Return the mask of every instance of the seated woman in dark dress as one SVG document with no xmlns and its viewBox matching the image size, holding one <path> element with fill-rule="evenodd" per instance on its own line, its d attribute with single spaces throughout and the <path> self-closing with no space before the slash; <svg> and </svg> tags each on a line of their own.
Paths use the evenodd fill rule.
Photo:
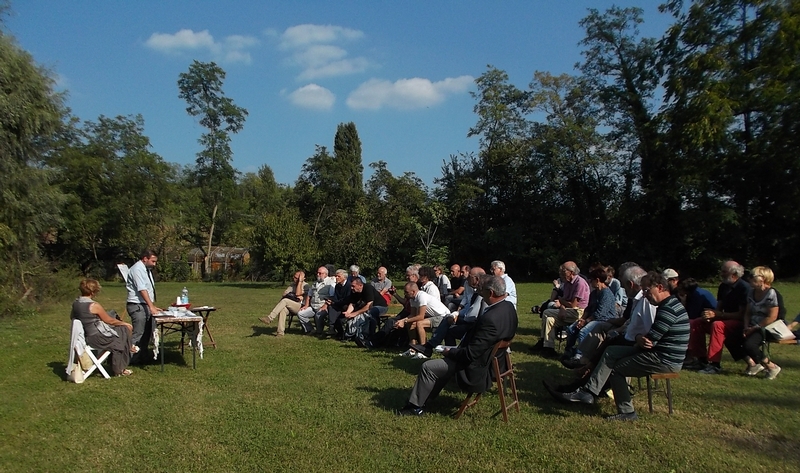
<svg viewBox="0 0 800 473">
<path fill-rule="evenodd" d="M 93 298 L 101 289 L 100 283 L 93 279 L 83 279 L 80 284 L 81 297 L 75 300 L 72 307 L 71 319 L 80 320 L 83 326 L 86 343 L 93 348 L 102 351 L 109 350 L 111 354 L 110 358 L 113 374 L 119 376 L 126 376 L 132 374 L 131 370 L 127 369 L 133 348 L 131 342 L 132 325 L 110 316 L 99 303 L 95 302 Z"/>
</svg>

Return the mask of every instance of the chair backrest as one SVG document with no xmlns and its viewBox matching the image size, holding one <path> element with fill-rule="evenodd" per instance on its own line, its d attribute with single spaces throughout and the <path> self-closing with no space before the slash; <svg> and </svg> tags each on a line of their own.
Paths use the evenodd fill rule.
<svg viewBox="0 0 800 473">
<path fill-rule="evenodd" d="M 511 340 L 501 340 L 495 344 L 491 354 L 492 366 L 494 372 L 492 373 L 495 380 L 501 379 L 513 373 L 513 368 L 510 355 L 509 355 L 508 350 L 511 344 Z M 505 356 L 505 370 L 501 372 L 500 363 L 500 359 Z"/>
</svg>

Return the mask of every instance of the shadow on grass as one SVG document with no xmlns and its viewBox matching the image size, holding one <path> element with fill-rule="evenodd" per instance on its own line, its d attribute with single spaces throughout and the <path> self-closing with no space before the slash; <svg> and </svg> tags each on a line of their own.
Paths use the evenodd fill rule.
<svg viewBox="0 0 800 473">
<path fill-rule="evenodd" d="M 261 326 L 257 325 L 251 326 L 253 332 L 251 335 L 247 336 L 248 338 L 261 336 L 264 335 L 270 335 L 274 334 L 276 329 L 272 327 Z"/>
<path fill-rule="evenodd" d="M 58 361 L 48 363 L 48 367 L 50 367 L 55 375 L 59 377 L 64 381 L 68 380 L 67 379 L 66 368 L 66 363 Z"/>
<path fill-rule="evenodd" d="M 592 406 L 576 403 L 567 404 L 554 399 L 547 391 L 542 384 L 542 380 L 547 380 L 556 385 L 569 383 L 575 380 L 566 370 L 560 369 L 545 361 L 514 363 L 514 368 L 518 394 L 521 403 L 527 404 L 537 410 L 539 414 L 561 417 L 568 417 L 567 412 L 576 411 L 591 415 L 597 415 L 598 410 L 596 405 Z"/>
<path fill-rule="evenodd" d="M 437 414 L 445 416 L 451 416 L 456 413 L 460 404 L 465 396 L 459 389 L 453 377 L 448 383 L 440 394 L 435 397 L 429 398 L 425 408 L 426 413 Z M 396 412 L 401 409 L 407 404 L 411 389 L 406 389 L 394 388 L 380 389 L 369 386 L 356 387 L 357 390 L 372 394 L 372 403 L 377 407 L 390 412 Z"/>
</svg>

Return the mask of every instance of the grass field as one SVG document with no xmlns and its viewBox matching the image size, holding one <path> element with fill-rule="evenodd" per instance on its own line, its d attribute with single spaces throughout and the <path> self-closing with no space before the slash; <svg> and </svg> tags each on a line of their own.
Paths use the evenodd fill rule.
<svg viewBox="0 0 800 473">
<path fill-rule="evenodd" d="M 648 414 L 646 394 L 634 396 L 640 420 L 634 423 L 608 423 L 601 416 L 614 413 L 613 402 L 604 398 L 598 406 L 567 406 L 554 402 L 541 387 L 541 380 L 567 376 L 557 362 L 530 355 L 527 348 L 538 339 L 539 318 L 529 314 L 530 307 L 547 298 L 548 284 L 518 284 L 520 328 L 512 346 L 522 409 L 503 424 L 496 394 L 486 396 L 457 422 L 451 418 L 463 396 L 452 386 L 430 405 L 430 413 L 421 418 L 399 418 L 393 412 L 404 405 L 421 361 L 399 358 L 395 352 L 367 352 L 350 343 L 299 336 L 295 325 L 282 339 L 258 321 L 279 299 L 279 289 L 257 284 L 189 284 L 193 303 L 219 306 L 209 323 L 219 347 L 208 348 L 193 372 L 190 353 L 180 356 L 175 335 L 167 338 L 167 364 L 163 374 L 157 365 L 134 369 L 134 376 L 107 380 L 94 376 L 81 385 L 63 381 L 69 341 L 69 303 L 30 317 L 0 320 L 0 400 L 0 471 L 182 471 L 403 472 L 494 471 L 613 472 L 800 471 L 800 346 L 773 346 L 772 356 L 784 369 L 775 381 L 742 377 L 742 365 L 723 357 L 723 374 L 714 377 L 685 371 L 673 385 L 676 413 L 669 417 L 664 397 L 655 397 L 656 413 Z M 109 283 L 97 299 L 106 307 L 124 312 L 124 287 Z M 792 317 L 800 311 L 800 284 L 779 285 Z M 164 301 L 176 297 L 184 284 L 161 283 L 157 288 Z"/>
</svg>

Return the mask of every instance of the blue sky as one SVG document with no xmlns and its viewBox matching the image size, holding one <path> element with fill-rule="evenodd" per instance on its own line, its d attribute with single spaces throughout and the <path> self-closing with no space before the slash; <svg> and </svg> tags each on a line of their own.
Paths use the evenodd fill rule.
<svg viewBox="0 0 800 473">
<path fill-rule="evenodd" d="M 578 44 L 584 34 L 577 24 L 590 8 L 605 9 L 616 3 L 602 0 L 414 1 L 387 2 L 371 1 L 153 1 L 15 0 L 6 23 L 8 31 L 39 63 L 54 71 L 60 87 L 68 91 L 68 105 L 81 120 L 96 120 L 98 116 L 142 114 L 154 150 L 170 163 L 193 164 L 202 128 L 185 111 L 185 103 L 178 98 L 177 78 L 195 60 L 214 61 L 226 71 L 225 93 L 250 113 L 242 131 L 233 137 L 234 166 L 242 172 L 254 172 L 264 164 L 271 166 L 279 183 L 294 184 L 304 161 L 315 152 L 315 144 L 331 148 L 338 123 L 355 122 L 362 142 L 365 175 L 369 175 L 368 163 L 383 160 L 395 176 L 411 170 L 431 186 L 449 155 L 478 150 L 478 138 L 467 138 L 468 129 L 475 124 L 473 79 L 485 72 L 488 64 L 507 71 L 513 84 L 525 88 L 536 70 L 573 74 L 575 63 L 581 59 Z M 671 19 L 656 10 L 661 0 L 642 0 L 616 5 L 642 7 L 645 11 L 644 34 L 659 37 Z"/>
</svg>

